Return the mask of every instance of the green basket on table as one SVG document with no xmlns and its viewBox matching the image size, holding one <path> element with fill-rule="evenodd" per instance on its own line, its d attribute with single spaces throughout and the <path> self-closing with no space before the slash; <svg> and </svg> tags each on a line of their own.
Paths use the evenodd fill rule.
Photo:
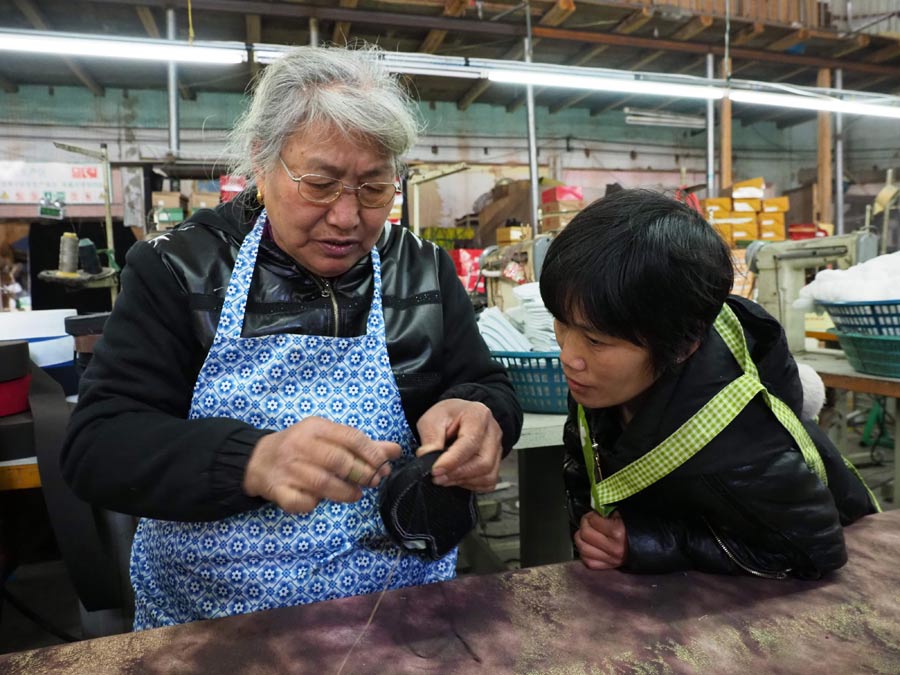
<svg viewBox="0 0 900 675">
<path fill-rule="evenodd" d="M 841 302 L 821 302 L 817 304 L 827 311 L 835 326 L 835 334 L 852 367 L 859 372 L 886 377 L 900 378 L 900 300 L 889 300 L 885 301 Z"/>
<path fill-rule="evenodd" d="M 492 357 L 506 368 L 516 392 L 517 397 L 524 411 L 528 412 L 550 414 L 567 414 L 567 402 L 568 388 L 559 357 L 559 352 L 536 352 L 492 351 Z"/>
</svg>

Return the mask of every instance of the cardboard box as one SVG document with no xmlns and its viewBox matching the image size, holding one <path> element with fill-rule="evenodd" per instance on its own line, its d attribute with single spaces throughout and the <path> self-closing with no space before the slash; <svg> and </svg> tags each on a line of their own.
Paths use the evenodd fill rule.
<svg viewBox="0 0 900 675">
<path fill-rule="evenodd" d="M 468 276 L 474 273 L 477 277 L 479 270 L 479 259 L 483 249 L 474 249 L 460 248 L 450 251 L 450 255 L 454 263 L 458 276 Z"/>
<path fill-rule="evenodd" d="M 701 200 L 701 205 L 704 215 L 706 215 L 710 212 L 717 214 L 723 213 L 728 213 L 732 211 L 732 201 L 730 197 L 721 197 L 719 198 L 709 198 Z"/>
<path fill-rule="evenodd" d="M 187 207 L 188 202 L 188 198 L 179 192 L 152 192 L 151 199 L 153 208 L 160 209 L 174 209 L 179 208 L 183 209 Z"/>
<path fill-rule="evenodd" d="M 748 212 L 755 213 L 760 211 L 762 207 L 762 200 L 749 198 L 735 198 L 732 202 L 732 212 L 742 212 L 740 213 Z"/>
<path fill-rule="evenodd" d="M 712 226 L 725 242 L 731 247 L 733 242 L 732 235 L 732 225 L 728 223 L 715 222 Z"/>
<path fill-rule="evenodd" d="M 220 175 L 219 181 L 220 185 L 220 196 L 222 202 L 227 202 L 246 188 L 246 179 L 244 176 Z"/>
<path fill-rule="evenodd" d="M 524 226 L 517 226 L 515 227 L 500 227 L 496 229 L 496 241 L 497 245 L 506 245 L 520 241 L 531 239 L 532 235 L 532 228 Z"/>
<path fill-rule="evenodd" d="M 788 196 L 779 196 L 781 197 L 768 198 L 763 200 L 763 206 L 762 211 L 767 213 L 778 212 L 787 213 L 790 209 L 790 202 Z"/>
<path fill-rule="evenodd" d="M 736 182 L 732 185 L 732 198 L 751 199 L 763 199 L 765 196 L 765 182 L 763 176 L 742 181 Z"/>
<path fill-rule="evenodd" d="M 770 213 L 758 213 L 758 223 L 760 227 L 779 227 L 784 231 L 785 221 L 785 213 L 781 212 L 774 212 Z"/>
<path fill-rule="evenodd" d="M 783 223 L 779 224 L 773 225 L 764 225 L 760 224 L 758 234 L 758 238 L 762 240 L 777 241 L 785 240 L 785 227 Z"/>
<path fill-rule="evenodd" d="M 564 228 L 577 215 L 577 211 L 572 213 L 551 215 L 542 217 L 540 223 L 540 231 L 541 233 Z"/>
<path fill-rule="evenodd" d="M 189 207 L 192 213 L 195 210 L 202 208 L 215 208 L 220 202 L 220 193 L 216 192 L 193 192 L 189 198 Z"/>
<path fill-rule="evenodd" d="M 185 216 L 185 212 L 183 208 L 180 207 L 176 208 L 155 208 L 155 221 L 159 230 L 170 229 L 183 221 Z"/>
<path fill-rule="evenodd" d="M 562 201 L 556 201 L 546 202 L 542 204 L 541 209 L 544 214 L 552 214 L 570 212 L 577 212 L 584 208 L 584 200 L 564 200 Z"/>
<path fill-rule="evenodd" d="M 583 201 L 584 198 L 582 188 L 579 186 L 560 185 L 544 190 L 541 194 L 541 203 L 568 201 L 566 200 Z"/>
<path fill-rule="evenodd" d="M 732 224 L 732 240 L 735 244 L 742 240 L 752 240 L 758 238 L 759 232 L 757 223 L 755 221 L 751 222 L 738 224 Z"/>
</svg>

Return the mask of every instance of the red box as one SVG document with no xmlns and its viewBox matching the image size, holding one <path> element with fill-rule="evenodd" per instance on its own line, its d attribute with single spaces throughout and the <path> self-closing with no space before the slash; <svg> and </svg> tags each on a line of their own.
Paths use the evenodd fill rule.
<svg viewBox="0 0 900 675">
<path fill-rule="evenodd" d="M 553 187 L 543 191 L 541 194 L 541 203 L 554 202 L 560 202 L 570 200 L 584 200 L 583 193 L 581 186 L 573 186 L 564 185 Z"/>
<path fill-rule="evenodd" d="M 828 236 L 828 232 L 824 229 L 819 227 L 814 223 L 809 223 L 805 224 L 792 224 L 788 226 L 788 238 L 791 240 L 798 240 L 815 238 Z"/>
<path fill-rule="evenodd" d="M 454 249 L 449 252 L 455 264 L 457 276 L 465 277 L 474 273 L 477 277 L 479 270 L 479 259 L 484 249 Z"/>
<path fill-rule="evenodd" d="M 246 188 L 246 178 L 242 176 L 220 175 L 220 194 L 222 203 L 228 201 Z"/>
</svg>

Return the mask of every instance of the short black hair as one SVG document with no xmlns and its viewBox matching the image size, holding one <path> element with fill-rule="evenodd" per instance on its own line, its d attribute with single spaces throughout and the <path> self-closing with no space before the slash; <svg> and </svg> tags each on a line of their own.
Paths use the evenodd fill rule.
<svg viewBox="0 0 900 675">
<path fill-rule="evenodd" d="M 625 189 L 597 200 L 581 211 L 551 243 L 540 272 L 540 290 L 545 305 L 556 319 L 569 324 L 576 315 L 599 332 L 648 348 L 653 369 L 659 375 L 671 367 L 706 335 L 732 288 L 734 274 L 730 248 L 699 212 L 663 194 L 643 189 Z"/>
</svg>

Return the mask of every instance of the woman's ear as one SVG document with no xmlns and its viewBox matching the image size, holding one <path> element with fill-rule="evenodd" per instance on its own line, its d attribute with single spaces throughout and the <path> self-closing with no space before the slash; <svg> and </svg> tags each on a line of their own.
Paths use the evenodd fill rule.
<svg viewBox="0 0 900 675">
<path fill-rule="evenodd" d="M 693 342 L 685 351 L 685 352 L 676 359 L 676 363 L 680 364 L 684 362 L 692 356 L 696 352 L 702 342 L 698 339 Z"/>
</svg>

